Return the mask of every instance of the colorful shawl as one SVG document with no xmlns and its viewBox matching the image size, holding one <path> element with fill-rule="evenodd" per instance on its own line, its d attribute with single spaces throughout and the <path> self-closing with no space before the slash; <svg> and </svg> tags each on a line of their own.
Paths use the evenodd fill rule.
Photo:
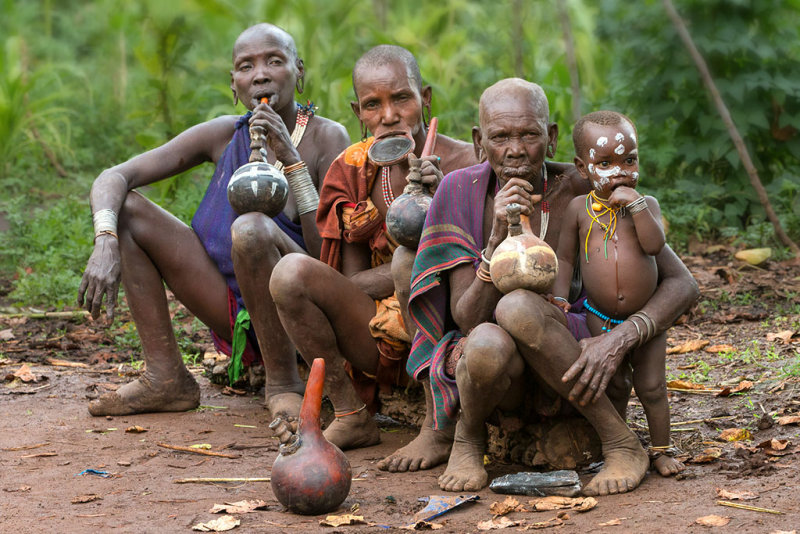
<svg viewBox="0 0 800 534">
<path fill-rule="evenodd" d="M 233 136 L 218 162 L 204 197 L 192 219 L 192 226 L 209 256 L 214 262 L 235 297 L 236 307 L 236 315 L 245 309 L 240 289 L 235 277 L 231 255 L 232 244 L 231 233 L 231 225 L 238 216 L 231 207 L 227 199 L 227 186 L 231 176 L 240 166 L 247 163 L 250 153 L 250 135 L 247 126 L 251 113 L 249 112 L 237 120 Z M 301 226 L 290 220 L 283 212 L 273 219 L 280 229 L 305 250 Z M 245 363 L 249 361 L 253 354 L 246 354 Z"/>
<path fill-rule="evenodd" d="M 341 246 L 342 240 L 352 243 L 368 243 L 372 254 L 371 266 L 374 267 L 390 261 L 397 244 L 388 238 L 384 220 L 370 199 L 370 194 L 381 167 L 371 163 L 367 157 L 367 151 L 375 139 L 371 137 L 366 140 L 350 146 L 333 161 L 326 175 L 320 194 L 320 201 L 317 213 L 317 223 L 322 241 L 320 260 L 341 272 Z"/>
<path fill-rule="evenodd" d="M 413 269 L 409 309 L 410 315 L 418 327 L 406 368 L 407 372 L 418 380 L 423 379 L 427 370 L 432 390 L 434 409 L 434 429 L 442 428 L 454 418 L 459 406 L 456 382 L 444 372 L 445 358 L 463 335 L 450 317 L 449 287 L 442 283 L 444 272 L 464 263 L 470 263 L 476 271 L 480 263 L 480 251 L 483 241 L 483 213 L 488 188 L 493 172 L 488 162 L 449 173 L 438 187 L 428 213 Z"/>
</svg>

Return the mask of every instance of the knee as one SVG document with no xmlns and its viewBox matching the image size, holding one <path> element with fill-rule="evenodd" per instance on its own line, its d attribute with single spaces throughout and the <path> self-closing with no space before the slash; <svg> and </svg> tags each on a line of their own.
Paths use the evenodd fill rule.
<svg viewBox="0 0 800 534">
<path fill-rule="evenodd" d="M 666 381 L 663 375 L 660 377 L 634 377 L 634 386 L 638 399 L 644 404 L 654 404 L 667 398 Z"/>
<path fill-rule="evenodd" d="M 524 290 L 516 290 L 501 298 L 496 307 L 495 312 L 497 323 L 515 339 L 523 339 L 529 344 L 536 346 L 543 335 L 547 316 L 542 305 L 547 304 L 545 300 L 537 294 Z"/>
<path fill-rule="evenodd" d="M 630 396 L 632 385 L 629 372 L 622 372 L 618 371 L 609 382 L 606 391 L 607 396 L 613 401 L 623 401 L 627 402 Z"/>
<path fill-rule="evenodd" d="M 401 292 L 408 293 L 410 290 L 411 275 L 415 258 L 415 251 L 403 246 L 399 246 L 394 252 L 391 264 L 391 271 L 396 291 Z"/>
<path fill-rule="evenodd" d="M 121 210 L 118 216 L 118 233 L 125 231 L 131 231 L 132 222 L 139 219 L 143 216 L 145 208 L 150 203 L 145 197 L 136 191 L 129 191 L 126 196 Z"/>
<path fill-rule="evenodd" d="M 232 252 L 240 260 L 260 261 L 273 245 L 277 243 L 277 234 L 280 230 L 270 217 L 258 212 L 250 212 L 237 217 L 231 226 Z"/>
<path fill-rule="evenodd" d="M 502 379 L 508 379 L 521 373 L 524 365 L 512 339 L 496 325 L 489 323 L 484 323 L 474 328 L 465 342 L 462 358 L 458 365 L 457 378 L 460 373 L 465 373 L 472 385 L 481 389 L 495 388 Z"/>
<path fill-rule="evenodd" d="M 318 267 L 324 264 L 306 255 L 298 253 L 292 253 L 283 257 L 274 268 L 269 281 L 270 292 L 275 303 L 281 307 L 289 306 L 303 298 L 304 294 L 316 272 L 318 276 Z"/>
</svg>

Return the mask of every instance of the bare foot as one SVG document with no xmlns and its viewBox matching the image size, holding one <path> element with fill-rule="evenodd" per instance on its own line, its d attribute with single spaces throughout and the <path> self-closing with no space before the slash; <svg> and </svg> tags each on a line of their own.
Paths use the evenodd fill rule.
<svg viewBox="0 0 800 534">
<path fill-rule="evenodd" d="M 296 432 L 297 430 L 299 415 L 303 399 L 303 395 L 293 392 L 286 392 L 267 396 L 266 400 L 266 404 L 273 420 L 279 417 L 283 420 L 292 432 Z"/>
<path fill-rule="evenodd" d="M 663 454 L 653 460 L 652 463 L 653 467 L 664 477 L 672 476 L 684 470 L 685 468 L 684 464 L 676 459 Z"/>
<path fill-rule="evenodd" d="M 342 450 L 366 447 L 380 443 L 380 431 L 368 410 L 363 410 L 355 414 L 335 418 L 323 433 L 324 437 Z"/>
<path fill-rule="evenodd" d="M 142 377 L 121 387 L 117 391 L 105 394 L 89 403 L 88 409 L 91 415 L 96 416 L 114 415 L 114 416 L 156 412 L 178 412 L 190 410 L 199 406 L 200 394 L 199 385 L 187 371 L 179 381 L 172 379 L 155 387 L 146 377 Z"/>
<path fill-rule="evenodd" d="M 488 475 L 485 469 L 483 460 L 486 443 L 485 435 L 481 435 L 479 439 L 466 439 L 462 437 L 460 421 L 456 429 L 456 433 L 446 470 L 439 478 L 438 482 L 441 489 L 452 492 L 471 491 L 478 491 L 487 485 Z"/>
<path fill-rule="evenodd" d="M 401 472 L 423 470 L 432 468 L 446 461 L 449 457 L 453 441 L 452 429 L 448 430 L 435 430 L 429 427 L 423 427 L 417 437 L 409 443 L 378 463 L 378 468 L 385 471 L 396 472 Z"/>
<path fill-rule="evenodd" d="M 585 486 L 583 491 L 584 495 L 591 496 L 614 494 L 631 491 L 637 487 L 646 473 L 649 463 L 649 458 L 634 435 L 632 434 L 617 446 L 604 446 L 604 460 L 605 464 L 601 471 Z"/>
</svg>

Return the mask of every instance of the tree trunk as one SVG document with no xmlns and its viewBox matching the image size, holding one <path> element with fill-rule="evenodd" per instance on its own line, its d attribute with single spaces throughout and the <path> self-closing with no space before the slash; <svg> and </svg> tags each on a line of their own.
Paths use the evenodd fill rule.
<svg viewBox="0 0 800 534">
<path fill-rule="evenodd" d="M 756 192 L 769 220 L 772 224 L 776 235 L 782 243 L 791 249 L 796 257 L 800 257 L 800 247 L 790 239 L 783 229 L 772 207 L 767 194 L 743 140 L 716 86 L 704 59 L 696 47 L 685 23 L 676 10 L 671 0 L 663 0 L 664 6 L 680 37 L 689 52 L 712 99 L 724 123 L 735 146 L 752 185 Z"/>
<path fill-rule="evenodd" d="M 556 2 L 557 7 L 561 24 L 567 62 L 571 85 L 572 99 L 572 117 L 573 125 L 581 116 L 581 97 L 579 75 L 575 52 L 574 42 L 569 14 L 565 1 L 561 0 Z"/>
</svg>

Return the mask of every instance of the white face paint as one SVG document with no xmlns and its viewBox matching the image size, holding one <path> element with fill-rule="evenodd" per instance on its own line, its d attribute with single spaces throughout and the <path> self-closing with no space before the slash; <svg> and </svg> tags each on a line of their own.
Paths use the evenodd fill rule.
<svg viewBox="0 0 800 534">
<path fill-rule="evenodd" d="M 602 192 L 603 188 L 608 184 L 610 180 L 606 177 L 601 177 L 597 178 L 599 179 L 594 183 L 595 190 Z"/>
<path fill-rule="evenodd" d="M 615 136 L 615 140 L 618 142 L 622 142 L 624 140 L 625 136 L 621 133 L 617 133 Z"/>
<path fill-rule="evenodd" d="M 602 136 L 598 138 L 596 142 L 597 146 L 603 147 L 607 144 L 608 140 L 607 137 Z"/>
<path fill-rule="evenodd" d="M 588 163 L 588 172 L 590 173 L 594 173 L 594 164 L 590 163 L 589 165 Z"/>
<path fill-rule="evenodd" d="M 637 172 L 633 172 L 632 174 L 632 178 L 634 182 L 634 183 L 638 183 L 639 179 L 639 173 Z"/>
<path fill-rule="evenodd" d="M 604 179 L 607 184 L 610 177 L 618 175 L 621 171 L 620 166 L 615 166 L 609 169 L 599 169 L 599 168 L 595 170 L 595 174 L 601 178 L 601 180 Z"/>
<path fill-rule="evenodd" d="M 589 151 L 589 156 L 592 161 L 596 160 L 595 159 L 595 153 L 596 153 L 595 149 L 591 148 Z"/>
<path fill-rule="evenodd" d="M 634 144 L 635 143 L 637 142 L 635 134 L 631 133 L 630 136 L 630 137 Z"/>
<path fill-rule="evenodd" d="M 623 154 L 625 150 L 625 147 L 621 144 L 615 148 L 614 152 L 619 155 Z"/>
</svg>

